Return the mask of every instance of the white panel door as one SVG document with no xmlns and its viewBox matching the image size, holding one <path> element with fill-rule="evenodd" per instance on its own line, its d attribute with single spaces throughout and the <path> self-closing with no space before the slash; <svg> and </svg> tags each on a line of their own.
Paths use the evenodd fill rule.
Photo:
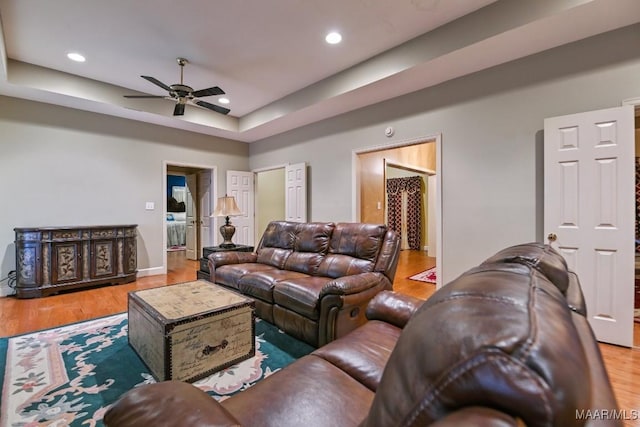
<svg viewBox="0 0 640 427">
<path fill-rule="evenodd" d="M 307 192 L 306 183 L 306 163 L 297 163 L 299 164 L 287 165 L 285 169 L 285 207 L 286 205 L 285 218 L 287 221 L 302 222 L 307 222 L 306 196 Z"/>
<path fill-rule="evenodd" d="M 198 222 L 199 228 L 199 248 L 198 253 L 201 254 L 203 247 L 214 246 L 213 236 L 214 237 L 213 231 L 215 228 L 212 223 L 213 218 L 209 217 L 213 211 L 212 194 L 211 190 L 213 187 L 211 171 L 203 171 L 198 174 L 198 191 L 199 205 L 198 214 L 199 218 Z"/>
<path fill-rule="evenodd" d="M 197 227 L 196 221 L 197 215 L 197 209 L 194 202 L 194 198 L 197 193 L 197 174 L 186 175 L 185 208 L 186 206 L 186 234 L 185 238 L 186 242 L 186 258 L 192 260 L 197 260 L 199 252 L 198 250 Z"/>
<path fill-rule="evenodd" d="M 242 216 L 235 216 L 230 218 L 231 224 L 235 226 L 236 230 L 232 240 L 236 244 L 249 245 L 253 245 L 254 236 L 254 176 L 253 172 L 235 171 L 227 171 L 227 195 L 235 197 L 237 205 L 242 213 Z"/>
<path fill-rule="evenodd" d="M 632 106 L 621 107 L 546 119 L 544 125 L 544 230 L 545 235 L 551 243 L 565 258 L 570 268 L 578 274 L 586 301 L 589 321 L 599 341 L 630 347 L 633 343 L 634 265 L 635 218 L 634 113 Z"/>
</svg>

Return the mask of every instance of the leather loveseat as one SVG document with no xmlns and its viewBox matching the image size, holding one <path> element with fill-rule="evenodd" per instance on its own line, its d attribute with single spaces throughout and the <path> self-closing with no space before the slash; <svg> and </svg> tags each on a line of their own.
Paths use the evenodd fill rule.
<svg viewBox="0 0 640 427">
<path fill-rule="evenodd" d="M 622 426 L 613 414 L 620 413 L 596 342 L 585 316 L 585 306 L 577 276 L 568 271 L 563 258 L 550 247 L 539 244 L 526 244 L 512 247 L 502 251 L 439 290 L 425 302 L 387 291 L 379 293 L 369 304 L 366 311 L 369 321 L 349 334 L 318 349 L 248 389 L 220 402 L 190 384 L 170 381 L 142 386 L 128 392 L 106 412 L 104 419 L 106 426 L 293 426 L 417 427 L 422 426 Z"/>
<path fill-rule="evenodd" d="M 381 225 L 354 223 L 303 223 L 276 221 L 268 225 L 254 253 L 234 252 L 218 252 L 210 254 L 208 262 L 211 281 L 249 296 L 256 300 L 256 316 L 276 325 L 288 334 L 317 347 L 344 335 L 364 323 L 366 319 L 364 314 L 367 303 L 381 290 L 391 290 L 399 256 L 399 239 L 396 233 Z"/>
</svg>

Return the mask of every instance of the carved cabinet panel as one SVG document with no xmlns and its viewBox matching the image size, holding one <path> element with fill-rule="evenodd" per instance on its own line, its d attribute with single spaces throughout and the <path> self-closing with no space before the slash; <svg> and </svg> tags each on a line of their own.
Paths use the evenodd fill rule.
<svg viewBox="0 0 640 427">
<path fill-rule="evenodd" d="M 64 290 L 76 289 L 103 284 L 113 284 L 130 282 L 136 279 L 137 267 L 137 225 L 114 225 L 110 226 L 17 228 L 14 229 L 16 236 L 16 262 L 17 266 L 16 297 L 21 298 L 30 298 L 44 296 Z"/>
<path fill-rule="evenodd" d="M 72 242 L 56 243 L 51 244 L 52 254 L 51 261 L 52 283 L 62 283 L 82 280 L 81 258 L 81 242 Z"/>
<path fill-rule="evenodd" d="M 17 281 L 21 282 L 28 285 L 36 285 L 40 279 L 39 274 L 40 270 L 35 267 L 40 261 L 40 245 L 33 242 L 25 242 L 19 249 L 17 248 L 16 260 L 17 264 Z"/>
<path fill-rule="evenodd" d="M 106 276 L 111 276 L 117 272 L 117 249 L 115 240 L 99 240 L 91 242 L 91 278 L 100 278 Z"/>
</svg>

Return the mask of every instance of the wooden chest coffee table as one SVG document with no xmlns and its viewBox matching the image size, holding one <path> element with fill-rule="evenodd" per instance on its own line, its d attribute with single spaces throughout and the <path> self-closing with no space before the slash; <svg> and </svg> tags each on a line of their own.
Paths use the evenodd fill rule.
<svg viewBox="0 0 640 427">
<path fill-rule="evenodd" d="M 178 380 L 190 382 L 206 377 L 217 371 L 254 356 L 255 352 L 255 330 L 254 313 L 255 303 L 252 299 L 203 280 L 128 293 L 128 315 L 129 343 L 147 365 L 157 380 Z"/>
</svg>

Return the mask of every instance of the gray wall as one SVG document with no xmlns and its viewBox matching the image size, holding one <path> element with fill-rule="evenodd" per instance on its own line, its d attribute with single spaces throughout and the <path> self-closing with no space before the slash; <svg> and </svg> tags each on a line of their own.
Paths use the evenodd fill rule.
<svg viewBox="0 0 640 427">
<path fill-rule="evenodd" d="M 286 133 L 250 145 L 250 167 L 259 168 L 286 162 L 295 163 L 305 161 L 309 164 L 310 202 L 309 221 L 352 221 L 352 150 L 442 133 L 443 258 L 441 264 L 445 283 L 506 245 L 543 239 L 543 120 L 548 117 L 618 106 L 622 100 L 640 96 L 640 25 L 635 25 L 516 61 Z M 385 137 L 383 131 L 390 124 L 397 130 L 391 139 Z"/>
<path fill-rule="evenodd" d="M 352 150 L 442 133 L 443 229 L 443 278 L 446 282 L 506 245 L 542 239 L 543 186 L 542 163 L 543 118 L 620 105 L 621 100 L 640 96 L 640 24 L 497 67 L 251 144 L 246 144 L 148 124 L 0 96 L 0 225 L 0 280 L 15 268 L 13 226 L 139 223 L 139 268 L 156 268 L 162 266 L 162 160 L 218 166 L 218 193 L 224 193 L 226 169 L 244 170 L 305 161 L 309 163 L 309 220 L 352 221 Z M 389 124 L 397 129 L 393 138 L 385 138 L 383 131 Z M 156 211 L 144 211 L 145 201 L 156 202 Z"/>
<path fill-rule="evenodd" d="M 138 268 L 156 270 L 163 266 L 163 242 L 163 161 L 216 166 L 218 174 L 217 188 L 219 194 L 224 194 L 226 169 L 248 170 L 248 144 L 215 137 L 46 104 L 0 96 L 0 223 L 0 280 L 15 268 L 14 226 L 53 226 L 107 224 L 138 224 Z M 144 204 L 149 201 L 155 202 L 155 210 L 147 211 Z"/>
</svg>

